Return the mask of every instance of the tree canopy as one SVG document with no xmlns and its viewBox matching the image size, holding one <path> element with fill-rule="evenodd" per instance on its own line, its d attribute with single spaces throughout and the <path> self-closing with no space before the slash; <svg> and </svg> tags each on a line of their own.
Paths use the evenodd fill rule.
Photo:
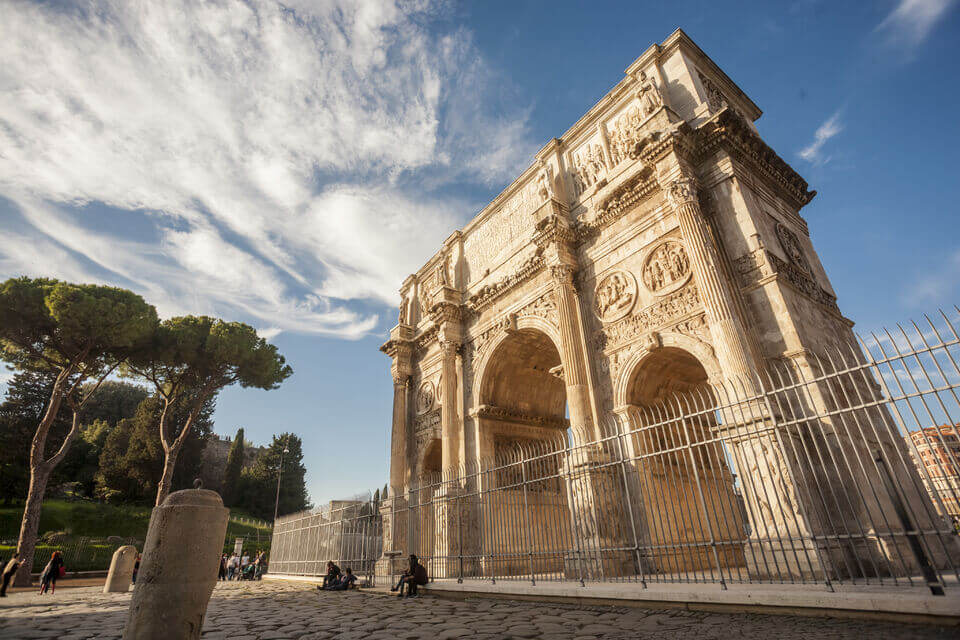
<svg viewBox="0 0 960 640">
<path fill-rule="evenodd" d="M 163 321 L 147 346 L 131 355 L 127 364 L 128 369 L 152 383 L 164 404 L 159 420 L 160 441 L 166 455 L 166 461 L 157 493 L 157 505 L 161 503 L 169 491 L 176 459 L 184 440 L 204 403 L 225 387 L 237 383 L 244 387 L 274 389 L 293 372 L 275 347 L 258 336 L 253 328 L 243 323 L 226 321 L 205 316 L 182 316 Z M 173 422 L 169 429 L 168 409 L 175 404 L 190 406 L 182 422 Z"/>
<path fill-rule="evenodd" d="M 24 560 L 17 574 L 17 585 L 29 582 L 41 505 L 51 471 L 63 460 L 80 429 L 80 411 L 107 376 L 131 353 L 155 334 L 158 324 L 156 310 L 138 295 L 123 289 L 98 285 L 72 284 L 51 279 L 20 277 L 0 283 L 0 358 L 21 371 L 48 372 L 56 375 L 49 398 L 32 437 L 29 456 L 30 478 L 17 552 Z M 73 414 L 70 428 L 48 458 L 47 439 L 65 400 Z M 94 383 L 83 386 L 90 379 Z"/>
</svg>

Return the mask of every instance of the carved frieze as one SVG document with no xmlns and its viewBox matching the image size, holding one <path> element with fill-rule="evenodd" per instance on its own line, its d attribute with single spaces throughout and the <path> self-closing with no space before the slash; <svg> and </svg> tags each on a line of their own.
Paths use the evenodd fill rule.
<svg viewBox="0 0 960 640">
<path fill-rule="evenodd" d="M 464 255 L 469 273 L 473 279 L 495 265 L 493 263 L 502 250 L 513 245 L 518 239 L 528 237 L 532 231 L 536 220 L 531 214 L 544 203 L 537 194 L 541 186 L 538 179 L 530 181 L 516 191 L 500 205 L 498 209 L 479 225 L 468 233 L 464 240 Z M 541 171 L 546 172 L 551 171 L 548 165 Z M 546 179 L 552 184 L 549 172 Z"/>
<path fill-rule="evenodd" d="M 596 288 L 594 308 L 597 315 L 602 322 L 606 323 L 615 321 L 630 313 L 637 299 L 637 283 L 633 275 L 627 271 L 618 270 L 608 274 L 601 279 Z"/>
<path fill-rule="evenodd" d="M 633 209 L 651 195 L 659 190 L 660 186 L 651 167 L 645 166 L 610 194 L 599 207 L 597 215 L 591 220 L 579 220 L 576 228 L 577 238 L 581 240 L 597 233 Z"/>
<path fill-rule="evenodd" d="M 776 255 L 761 248 L 736 259 L 734 263 L 741 286 L 747 288 L 757 286 L 766 278 L 774 276 L 785 281 L 793 288 L 818 303 L 826 306 L 837 313 L 839 313 L 835 297 L 820 286 L 813 278 L 809 271 L 803 269 L 792 262 L 785 261 Z"/>
<path fill-rule="evenodd" d="M 635 339 L 653 330 L 662 330 L 675 321 L 693 312 L 701 307 L 701 303 L 697 289 L 693 284 L 660 299 L 653 304 L 617 322 L 603 327 L 602 331 L 605 336 L 602 342 L 602 348 L 615 347 Z"/>
<path fill-rule="evenodd" d="M 659 331 L 637 332 L 641 340 L 632 344 L 626 344 L 622 347 L 611 352 L 604 357 L 603 350 L 607 343 L 606 337 L 599 334 L 595 345 L 600 356 L 601 367 L 611 374 L 610 378 L 615 380 L 619 374 L 622 367 L 638 350 L 645 351 L 651 351 L 662 347 L 662 333 L 679 333 L 707 343 L 711 342 L 705 313 L 701 313 L 675 323 L 666 325 Z"/>
<path fill-rule="evenodd" d="M 776 231 L 779 243 L 791 262 L 798 268 L 809 274 L 810 269 L 797 236 L 794 232 L 781 222 L 776 222 Z"/>
<path fill-rule="evenodd" d="M 727 105 L 727 100 L 719 88 L 707 77 L 698 71 L 698 75 L 702 85 L 707 95 L 707 103 L 712 113 L 717 112 Z"/>
<path fill-rule="evenodd" d="M 440 439 L 442 431 L 441 426 L 441 412 L 438 408 L 418 416 L 414 420 L 413 426 L 417 450 L 422 450 L 425 444 L 435 439 Z"/>
<path fill-rule="evenodd" d="M 543 268 L 545 263 L 541 250 L 538 249 L 536 253 L 522 263 L 516 272 L 492 284 L 481 287 L 478 291 L 469 297 L 466 306 L 474 313 L 478 313 L 519 284 L 525 281 L 537 273 Z"/>
<path fill-rule="evenodd" d="M 683 245 L 677 240 L 668 240 L 656 246 L 648 255 L 642 269 L 642 279 L 647 289 L 657 295 L 666 295 L 682 287 L 691 278 L 691 268 L 689 259 Z"/>
</svg>

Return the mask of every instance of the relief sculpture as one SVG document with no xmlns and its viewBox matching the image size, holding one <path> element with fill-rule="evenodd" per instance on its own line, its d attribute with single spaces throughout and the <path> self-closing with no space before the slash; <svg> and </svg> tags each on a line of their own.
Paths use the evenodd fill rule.
<svg viewBox="0 0 960 640">
<path fill-rule="evenodd" d="M 588 144 L 574 155 L 573 162 L 575 169 L 572 175 L 574 183 L 574 192 L 577 197 L 598 182 L 605 173 L 605 162 L 603 150 L 599 144 Z"/>
<path fill-rule="evenodd" d="M 691 273 L 689 259 L 682 245 L 676 241 L 666 241 L 651 251 L 644 264 L 642 278 L 647 289 L 658 295 L 664 295 L 678 289 L 689 279 Z"/>
<path fill-rule="evenodd" d="M 610 322 L 621 318 L 629 313 L 632 309 L 637 297 L 637 286 L 635 278 L 627 271 L 616 271 L 604 277 L 597 286 L 595 293 L 595 309 L 598 316 L 603 322 Z"/>
<path fill-rule="evenodd" d="M 416 408 L 418 416 L 424 414 L 431 410 L 434 406 L 436 395 L 433 381 L 425 381 L 420 386 L 417 392 L 416 401 Z"/>
</svg>

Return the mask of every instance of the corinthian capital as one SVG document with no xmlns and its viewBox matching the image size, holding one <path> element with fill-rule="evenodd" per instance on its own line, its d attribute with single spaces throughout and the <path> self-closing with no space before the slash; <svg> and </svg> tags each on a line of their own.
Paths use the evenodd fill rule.
<svg viewBox="0 0 960 640">
<path fill-rule="evenodd" d="M 457 355 L 461 347 L 461 343 L 453 340 L 441 340 L 439 343 L 441 351 L 444 357 L 453 357 Z"/>
<path fill-rule="evenodd" d="M 686 176 L 682 176 L 669 184 L 666 189 L 668 198 L 672 206 L 676 207 L 687 203 L 696 202 L 697 194 L 697 184 L 694 178 Z"/>
<path fill-rule="evenodd" d="M 574 279 L 575 269 L 573 266 L 565 264 L 558 264 L 550 266 L 551 274 L 555 281 L 560 284 L 574 286 Z"/>
</svg>

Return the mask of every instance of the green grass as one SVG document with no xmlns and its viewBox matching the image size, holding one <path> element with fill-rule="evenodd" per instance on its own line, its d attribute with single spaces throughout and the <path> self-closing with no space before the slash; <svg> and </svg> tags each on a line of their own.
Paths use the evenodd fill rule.
<svg viewBox="0 0 960 640">
<path fill-rule="evenodd" d="M 48 500 L 44 502 L 38 531 L 39 535 L 52 531 L 66 531 L 70 534 L 67 540 L 59 546 L 37 545 L 34 570 L 38 572 L 54 550 L 62 550 L 70 562 L 68 571 L 99 570 L 108 568 L 111 556 L 117 545 L 108 545 L 104 539 L 110 536 L 138 539 L 140 549 L 146 536 L 151 510 L 149 506 L 101 504 L 87 501 Z M 224 542 L 224 552 L 232 552 L 235 538 L 246 537 L 245 548 L 252 553 L 258 548 L 269 550 L 271 532 L 270 528 L 234 521 L 235 516 L 250 517 L 240 510 L 232 510 Z M 15 541 L 18 536 L 23 506 L 0 508 L 0 540 Z M 7 559 L 16 547 L 8 545 L 0 545 L 0 559 Z"/>
</svg>

